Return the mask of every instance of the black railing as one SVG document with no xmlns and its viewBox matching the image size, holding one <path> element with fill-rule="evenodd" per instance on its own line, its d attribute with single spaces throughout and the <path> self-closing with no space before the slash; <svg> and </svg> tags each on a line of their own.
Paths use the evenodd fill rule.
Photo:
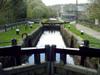
<svg viewBox="0 0 100 75">
<path fill-rule="evenodd" d="M 61 58 L 59 59 L 62 60 L 66 65 L 66 56 L 67 54 L 72 55 L 77 55 L 83 57 L 81 58 L 86 57 L 100 57 L 100 49 L 92 48 L 85 47 L 75 48 L 67 48 L 63 49 L 59 48 L 55 48 L 57 47 L 54 45 L 50 47 L 49 45 L 46 45 L 45 48 L 32 48 L 34 47 L 26 48 L 22 48 L 19 46 L 5 47 L 1 47 L 0 50 L 0 56 L 15 56 L 17 60 L 18 56 L 20 59 L 20 56 L 25 55 L 30 55 L 34 54 L 35 56 L 35 64 L 41 63 L 40 62 L 40 55 L 41 53 L 45 53 L 46 57 L 45 55 L 46 58 L 46 61 L 55 61 L 56 59 L 56 53 L 59 53 Z M 83 62 L 84 59 L 81 59 L 82 62 L 81 63 L 82 66 L 84 64 L 84 60 Z M 17 65 L 21 64 L 22 63 L 18 63 Z M 20 61 L 19 59 L 18 61 Z"/>
<path fill-rule="evenodd" d="M 67 54 L 72 55 L 76 55 L 81 56 L 81 60 L 80 65 L 84 65 L 84 61 L 86 57 L 100 57 L 100 49 L 92 48 L 85 47 L 75 48 L 67 48 L 63 49 L 59 48 L 55 48 L 57 47 L 54 45 L 50 47 L 49 45 L 46 45 L 45 48 L 32 48 L 34 47 L 26 48 L 22 48 L 19 46 L 5 47 L 0 48 L 0 56 L 4 56 L 3 57 L 7 56 L 11 56 L 15 57 L 16 62 L 15 62 L 16 64 L 14 65 L 21 65 L 21 62 L 20 57 L 24 55 L 28 55 L 27 56 L 34 54 L 34 64 L 39 64 L 41 63 L 40 59 L 40 55 L 41 53 L 45 53 L 45 61 L 49 63 L 49 75 L 53 75 L 54 71 L 53 73 L 54 70 L 53 65 L 56 60 L 56 53 L 59 53 L 60 55 L 60 61 L 64 62 L 63 63 L 63 64 L 67 64 L 66 59 L 67 57 L 66 56 Z"/>
<path fill-rule="evenodd" d="M 23 24 L 27 24 L 27 21 L 22 21 L 22 22 L 10 23 L 11 24 L 0 25 L 0 29 L 1 31 L 5 31 L 5 32 L 11 29 L 16 28 L 21 25 Z"/>
</svg>

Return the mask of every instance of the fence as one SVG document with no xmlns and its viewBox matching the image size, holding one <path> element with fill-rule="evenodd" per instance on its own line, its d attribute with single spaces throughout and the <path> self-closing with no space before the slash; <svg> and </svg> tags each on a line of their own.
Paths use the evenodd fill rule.
<svg viewBox="0 0 100 75">
<path fill-rule="evenodd" d="M 90 57 L 100 57 L 100 49 L 92 48 L 85 47 L 75 48 L 68 48 L 64 49 L 56 48 L 56 46 L 54 45 L 50 47 L 48 44 L 47 46 L 44 47 L 46 48 L 38 48 L 40 49 L 34 48 L 21 48 L 20 46 L 16 46 L 8 47 L 0 48 L 0 56 L 14 56 L 16 60 L 16 64 L 14 65 L 21 65 L 20 56 L 25 55 L 30 55 L 34 54 L 34 60 L 36 65 L 41 64 L 40 58 L 40 54 L 43 53 L 45 53 L 45 61 L 49 63 L 48 67 L 49 65 L 49 75 L 53 75 L 53 74 L 55 71 L 53 67 L 54 65 L 55 60 L 56 62 L 56 53 L 59 53 L 60 55 L 60 60 L 63 61 L 63 64 L 67 64 L 66 61 L 67 58 L 66 57 L 67 54 L 72 55 L 77 55 L 81 56 L 81 60 L 80 65 L 84 65 L 84 61 L 87 56 Z M 76 71 L 74 69 L 70 69 L 68 70 L 72 70 Z M 86 74 L 82 74 L 82 75 L 86 75 Z M 90 74 L 88 74 L 88 75 L 92 75 Z M 94 73 L 93 75 L 95 75 Z M 65 69 L 66 71 L 66 68 Z"/>
<path fill-rule="evenodd" d="M 0 25 L 0 32 L 6 31 L 5 32 L 10 29 L 16 28 L 21 25 L 24 24 L 28 24 L 28 21 L 33 21 L 31 22 L 38 23 L 38 25 L 41 20 L 39 19 L 28 19 L 22 18 L 24 19 L 18 19 L 17 22 L 13 23 L 6 24 L 4 25 Z"/>
<path fill-rule="evenodd" d="M 27 21 L 23 21 L 21 22 L 12 23 L 10 24 L 0 25 L 0 30 L 1 32 L 5 31 L 5 32 L 9 30 L 10 29 L 16 28 L 21 25 L 23 24 L 27 24 Z"/>
<path fill-rule="evenodd" d="M 100 57 L 100 49 L 92 48 L 84 47 L 76 48 L 72 48 L 60 49 L 55 47 L 57 46 L 51 46 L 53 47 L 47 46 L 44 48 L 39 49 L 35 48 L 22 48 L 19 46 L 14 46 L 10 47 L 0 48 L 0 56 L 13 56 L 17 57 L 17 60 L 19 56 L 20 57 L 22 55 L 29 55 L 34 54 L 36 58 L 35 59 L 35 64 L 41 63 L 40 62 L 40 53 L 45 53 L 46 55 L 46 60 L 55 61 L 56 59 L 55 54 L 58 53 L 60 54 L 61 59 L 64 63 L 65 65 L 66 63 L 66 58 L 67 60 L 66 56 L 67 54 L 72 55 L 76 55 L 81 56 L 82 60 L 81 58 L 81 63 L 79 64 L 84 65 L 84 59 L 87 57 Z"/>
</svg>

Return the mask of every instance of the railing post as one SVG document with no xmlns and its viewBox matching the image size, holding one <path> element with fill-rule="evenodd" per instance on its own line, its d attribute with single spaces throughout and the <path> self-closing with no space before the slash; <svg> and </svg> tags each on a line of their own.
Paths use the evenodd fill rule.
<svg viewBox="0 0 100 75">
<path fill-rule="evenodd" d="M 47 71 L 48 75 L 51 75 L 51 70 L 50 57 L 50 46 L 49 45 L 45 45 L 45 51 L 46 49 L 45 58 L 46 62 L 48 62 Z"/>
<path fill-rule="evenodd" d="M 12 42 L 12 46 L 16 46 L 17 44 L 17 40 L 16 39 L 12 39 L 11 42 Z"/>
<path fill-rule="evenodd" d="M 62 54 L 60 54 L 60 61 L 64 63 L 62 64 L 66 64 L 66 54 L 64 53 Z"/>
<path fill-rule="evenodd" d="M 80 65 L 84 66 L 86 57 L 85 56 L 81 56 L 81 58 Z"/>
<path fill-rule="evenodd" d="M 88 40 L 84 40 L 84 44 L 83 47 L 80 48 L 82 52 L 80 53 L 85 52 L 83 51 L 87 49 L 84 49 L 89 47 L 89 41 Z M 81 60 L 80 65 L 84 66 L 85 62 L 86 56 L 81 56 Z M 82 55 L 84 55 L 83 53 Z"/>
<path fill-rule="evenodd" d="M 45 57 L 45 61 L 47 61 L 47 63 L 50 59 L 49 60 L 50 54 L 49 56 L 50 52 L 50 46 L 49 45 L 45 45 L 45 51 L 46 49 Z"/>
<path fill-rule="evenodd" d="M 86 55 L 82 53 L 86 52 L 83 50 L 87 50 L 85 48 L 87 47 L 82 46 L 84 47 L 80 47 L 80 51 L 82 55 L 81 54 L 81 58 L 80 65 L 84 66 L 85 62 L 86 56 L 83 55 Z"/>
<path fill-rule="evenodd" d="M 51 52 L 51 61 L 54 62 L 56 61 L 56 55 L 55 51 L 56 49 L 56 45 L 52 45 L 51 50 L 50 54 Z"/>
<path fill-rule="evenodd" d="M 99 65 L 97 73 L 97 75 L 100 75 L 100 65 Z"/>
<path fill-rule="evenodd" d="M 14 65 L 21 65 L 21 61 L 20 54 L 21 47 L 19 46 L 13 46 L 13 50 L 14 49 L 16 53 L 15 57 L 16 61 L 15 60 L 16 64 Z"/>
<path fill-rule="evenodd" d="M 4 75 L 3 71 L 2 70 L 2 63 L 0 63 L 0 75 Z"/>
<path fill-rule="evenodd" d="M 35 64 L 40 64 L 40 55 L 41 54 L 37 53 L 35 54 L 34 55 L 34 60 Z"/>
<path fill-rule="evenodd" d="M 19 46 L 17 46 L 17 40 L 16 39 L 12 39 L 12 46 L 16 53 L 15 58 L 16 62 L 15 60 L 15 65 L 21 65 L 20 53 L 21 47 Z"/>
<path fill-rule="evenodd" d="M 49 68 L 50 72 L 49 75 L 54 75 L 54 70 L 55 72 L 54 67 L 54 63 L 56 60 L 56 55 L 55 51 L 56 49 L 56 45 L 52 45 L 50 49 L 50 65 L 49 63 L 50 68 L 49 66 L 50 70 Z"/>
<path fill-rule="evenodd" d="M 0 63 L 0 73 L 2 69 L 2 63 Z"/>
<path fill-rule="evenodd" d="M 89 40 L 84 40 L 84 47 L 89 47 Z"/>
<path fill-rule="evenodd" d="M 56 57 L 55 52 L 56 46 L 54 45 L 50 47 L 51 46 L 47 45 L 45 46 L 46 50 L 46 61 L 48 61 L 48 75 L 54 75 L 54 62 Z"/>
</svg>

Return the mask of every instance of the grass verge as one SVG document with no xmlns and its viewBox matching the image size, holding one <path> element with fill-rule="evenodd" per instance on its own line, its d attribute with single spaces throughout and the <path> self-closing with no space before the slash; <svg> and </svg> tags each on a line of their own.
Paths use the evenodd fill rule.
<svg viewBox="0 0 100 75">
<path fill-rule="evenodd" d="M 11 45 L 11 40 L 13 39 L 17 39 L 19 45 L 20 41 L 24 40 L 22 39 L 22 35 L 23 33 L 27 33 L 27 34 L 32 32 L 32 31 L 38 27 L 40 26 L 37 24 L 33 24 L 31 29 L 30 26 L 25 27 L 27 26 L 23 25 L 21 25 L 18 27 L 20 30 L 20 34 L 18 36 L 16 33 L 16 28 L 13 28 L 13 29 L 6 32 L 0 32 L 0 46 L 6 46 Z"/>
<path fill-rule="evenodd" d="M 83 34 L 85 35 L 81 35 L 80 31 L 76 29 L 76 27 L 74 25 L 70 24 L 65 24 L 65 28 L 67 28 L 67 29 L 75 34 L 80 37 L 84 40 L 89 40 L 90 44 L 90 47 L 100 48 L 100 40 L 93 38 L 95 37 L 90 36 L 85 33 Z"/>
</svg>

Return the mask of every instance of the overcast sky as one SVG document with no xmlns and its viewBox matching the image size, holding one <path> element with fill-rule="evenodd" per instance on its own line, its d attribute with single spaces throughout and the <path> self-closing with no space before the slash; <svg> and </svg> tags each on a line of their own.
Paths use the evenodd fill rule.
<svg viewBox="0 0 100 75">
<path fill-rule="evenodd" d="M 61 4 L 67 4 L 72 3 L 76 3 L 76 0 L 42 0 L 44 4 L 45 3 L 46 5 L 50 5 Z M 78 0 L 78 3 L 87 3 L 89 1 L 87 0 Z"/>
</svg>

